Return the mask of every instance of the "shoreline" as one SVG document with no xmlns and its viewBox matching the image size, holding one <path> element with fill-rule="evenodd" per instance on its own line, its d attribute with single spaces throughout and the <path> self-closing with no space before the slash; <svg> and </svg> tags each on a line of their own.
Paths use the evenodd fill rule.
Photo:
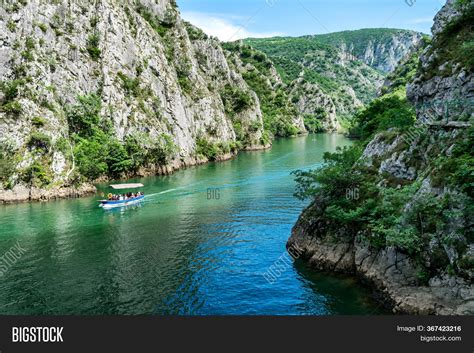
<svg viewBox="0 0 474 353">
<path fill-rule="evenodd" d="M 474 288 L 462 278 L 458 277 L 445 275 L 432 278 L 425 285 L 418 282 L 416 265 L 409 257 L 393 247 L 389 247 L 377 250 L 372 248 L 360 240 L 341 240 L 335 241 L 334 237 L 317 233 L 320 226 L 317 221 L 309 222 L 300 216 L 287 243 L 287 249 L 293 248 L 300 251 L 302 260 L 308 263 L 310 267 L 318 271 L 349 274 L 373 291 L 373 297 L 386 308 L 397 314 L 426 315 L 474 315 Z"/>
<path fill-rule="evenodd" d="M 64 199 L 74 199 L 89 196 L 96 193 L 97 190 L 95 186 L 90 183 L 84 183 L 78 186 L 67 186 L 53 187 L 48 189 L 44 188 L 38 188 L 34 187 L 30 188 L 24 185 L 18 184 L 13 189 L 0 191 L 0 205 L 10 205 L 23 203 L 46 202 Z"/>
<path fill-rule="evenodd" d="M 139 178 L 170 175 L 180 170 L 215 162 L 217 163 L 227 161 L 237 157 L 240 152 L 252 152 L 265 151 L 272 148 L 272 144 L 264 146 L 254 146 L 241 150 L 236 153 L 229 153 L 219 156 L 214 162 L 206 158 L 201 159 L 195 158 L 190 158 L 179 161 L 175 161 L 167 165 L 150 167 L 142 167 L 135 173 L 119 179 L 111 179 L 106 177 L 90 182 L 86 182 L 78 186 L 61 186 L 46 188 L 28 187 L 22 184 L 15 185 L 14 189 L 8 189 L 0 190 L 0 205 L 10 205 L 23 203 L 46 202 L 54 201 L 64 199 L 73 199 L 85 197 L 98 193 L 95 184 L 103 182 L 109 182 L 113 180 L 124 181 L 135 178 Z"/>
</svg>

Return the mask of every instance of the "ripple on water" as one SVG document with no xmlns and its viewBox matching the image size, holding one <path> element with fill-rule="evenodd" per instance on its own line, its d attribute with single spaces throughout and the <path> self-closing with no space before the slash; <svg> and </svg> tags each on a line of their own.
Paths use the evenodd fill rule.
<svg viewBox="0 0 474 353">
<path fill-rule="evenodd" d="M 343 136 L 319 135 L 315 140 L 312 136 L 276 141 L 271 151 L 243 153 L 233 160 L 217 164 L 210 164 L 180 171 L 173 175 L 135 180 L 144 183 L 147 196 L 142 204 L 125 209 L 106 211 L 97 207 L 96 198 L 57 201 L 49 203 L 0 206 L 0 255 L 19 242 L 26 252 L 0 280 L 0 312 L 4 314 L 159 314 L 204 315 L 304 315 L 355 314 L 380 312 L 371 301 L 367 292 L 351 279 L 325 274 L 316 274 L 300 264 L 288 264 L 275 283 L 268 283 L 262 275 L 285 253 L 285 245 L 294 224 L 306 204 L 293 197 L 294 185 L 292 171 L 320 166 L 324 152 L 349 143 Z M 208 188 L 219 189 L 219 198 L 208 199 Z"/>
</svg>

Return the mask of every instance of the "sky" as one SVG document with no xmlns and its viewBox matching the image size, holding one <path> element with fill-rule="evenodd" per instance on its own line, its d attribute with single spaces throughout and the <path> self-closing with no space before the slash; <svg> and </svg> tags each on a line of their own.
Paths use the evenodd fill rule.
<svg viewBox="0 0 474 353">
<path fill-rule="evenodd" d="M 364 28 L 377 28 L 381 27 L 392 28 L 409 29 L 429 34 L 435 15 L 441 8 L 447 0 L 177 0 L 183 18 L 202 29 L 209 35 L 217 37 L 222 41 L 232 41 L 249 37 L 295 36 L 330 33 L 345 30 L 352 30 Z"/>
</svg>

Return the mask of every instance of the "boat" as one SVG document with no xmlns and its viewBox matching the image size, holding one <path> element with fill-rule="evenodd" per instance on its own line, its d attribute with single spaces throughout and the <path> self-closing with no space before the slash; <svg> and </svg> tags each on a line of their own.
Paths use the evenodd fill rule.
<svg viewBox="0 0 474 353">
<path fill-rule="evenodd" d="M 138 196 L 132 197 L 125 197 L 122 199 L 112 199 L 113 194 L 109 194 L 107 200 L 100 200 L 100 205 L 98 206 L 105 209 L 109 209 L 128 206 L 140 203 L 144 200 L 145 196 L 142 192 Z M 145 186 L 142 184 L 114 184 L 109 186 L 115 190 L 126 190 L 139 189 Z"/>
</svg>

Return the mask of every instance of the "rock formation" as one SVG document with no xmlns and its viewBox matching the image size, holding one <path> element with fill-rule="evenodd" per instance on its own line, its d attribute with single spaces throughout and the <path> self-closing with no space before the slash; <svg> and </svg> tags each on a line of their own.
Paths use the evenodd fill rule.
<svg viewBox="0 0 474 353">
<path fill-rule="evenodd" d="M 108 1 L 81 1 L 63 0 L 51 2 L 33 0 L 26 2 L 4 2 L 0 7 L 0 157 L 9 165 L 0 176 L 0 189 L 10 189 L 7 193 L 0 192 L 0 200 L 25 199 L 24 189 L 44 189 L 77 186 L 97 178 L 84 176 L 88 150 L 80 148 L 92 140 L 91 133 L 84 133 L 84 123 L 107 134 L 120 151 L 129 148 L 121 166 L 109 160 L 118 157 L 111 155 L 99 177 L 122 176 L 165 172 L 213 159 L 229 158 L 240 149 L 256 149 L 269 147 L 271 139 L 264 135 L 264 124 L 258 96 L 249 87 L 236 67 L 230 67 L 225 53 L 217 39 L 207 37 L 202 31 L 183 21 L 173 0 Z M 167 149 L 161 162 L 137 162 L 134 156 L 156 148 Z M 226 111 L 225 102 L 241 104 L 231 115 Z M 296 133 L 306 131 L 296 116 L 294 123 Z M 96 115 L 100 120 L 92 123 L 86 119 Z M 91 110 L 92 105 L 99 108 L 97 114 Z M 133 149 L 126 141 L 134 141 Z M 124 167 L 134 163 L 134 168 Z"/>
<path fill-rule="evenodd" d="M 396 312 L 416 314 L 474 314 L 473 262 L 474 258 L 472 206 L 472 189 L 467 178 L 459 184 L 449 182 L 455 173 L 460 173 L 459 169 L 450 172 L 449 165 L 463 166 L 472 177 L 472 162 L 466 160 L 468 152 L 459 152 L 471 140 L 473 112 L 472 105 L 474 98 L 474 77 L 472 64 L 460 61 L 459 56 L 464 54 L 462 41 L 472 37 L 469 27 L 472 22 L 472 4 L 463 5 L 460 1 L 449 0 L 435 19 L 433 43 L 426 48 L 421 56 L 421 65 L 413 80 L 407 87 L 408 97 L 416 109 L 417 121 L 414 127 L 402 133 L 392 130 L 379 133 L 367 144 L 361 158 L 357 163 L 364 166 L 365 173 L 372 173 L 381 192 L 390 188 L 391 192 L 400 192 L 407 184 L 417 187 L 404 203 L 400 221 L 404 228 L 398 228 L 400 233 L 414 226 L 408 214 L 423 214 L 415 209 L 424 202 L 429 203 L 438 209 L 445 219 L 437 219 L 439 223 L 423 234 L 424 238 L 409 251 L 388 242 L 375 246 L 371 240 L 376 234 L 367 233 L 367 228 L 356 228 L 356 234 L 324 216 L 325 208 L 332 201 L 319 194 L 310 206 L 304 211 L 293 230 L 287 246 L 301 249 L 304 258 L 314 267 L 321 270 L 340 271 L 354 274 L 377 290 L 384 303 Z M 449 37 L 453 46 L 447 48 L 444 40 Z M 426 221 L 420 218 L 417 223 L 427 226 Z M 411 234 L 403 240 L 409 243 Z"/>
</svg>

